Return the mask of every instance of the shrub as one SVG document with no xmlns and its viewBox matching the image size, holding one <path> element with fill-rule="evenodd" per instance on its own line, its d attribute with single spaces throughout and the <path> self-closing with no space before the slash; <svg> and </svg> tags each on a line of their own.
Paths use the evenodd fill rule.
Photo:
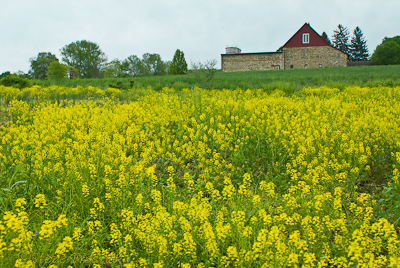
<svg viewBox="0 0 400 268">
<path fill-rule="evenodd" d="M 198 62 L 192 62 L 191 64 L 192 70 L 191 74 L 195 77 L 196 81 L 196 85 L 201 87 L 206 88 L 211 86 L 211 82 L 213 79 L 217 70 L 216 71 L 215 65 L 216 67 L 216 60 L 211 60 L 204 63 Z"/>
<path fill-rule="evenodd" d="M 9 87 L 24 88 L 29 87 L 30 85 L 30 83 L 28 79 L 24 79 L 16 75 L 9 75 L 5 77 L 4 76 L 1 80 L 0 78 L 0 85 L 6 86 Z"/>
</svg>

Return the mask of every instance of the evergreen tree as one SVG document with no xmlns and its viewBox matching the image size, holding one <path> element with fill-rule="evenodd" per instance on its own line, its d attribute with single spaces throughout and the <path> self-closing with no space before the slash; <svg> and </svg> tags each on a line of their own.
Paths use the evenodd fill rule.
<svg viewBox="0 0 400 268">
<path fill-rule="evenodd" d="M 187 73 L 187 63 L 184 56 L 184 53 L 178 49 L 177 49 L 174 56 L 172 61 L 169 66 L 169 72 L 174 75 L 177 74 L 183 74 Z"/>
<path fill-rule="evenodd" d="M 327 34 L 325 33 L 327 32 L 323 32 L 321 37 L 328 43 L 331 45 L 332 45 L 332 44 Z"/>
<path fill-rule="evenodd" d="M 350 60 L 355 61 L 367 61 L 369 56 L 368 48 L 366 42 L 365 38 L 364 38 L 362 30 L 357 26 L 354 31 L 351 39 L 351 43 L 349 48 Z"/>
<path fill-rule="evenodd" d="M 340 23 L 338 26 L 338 29 L 334 31 L 334 35 L 332 36 L 332 40 L 334 47 L 345 53 L 349 54 L 349 43 L 348 45 L 349 37 L 349 32 L 347 28 L 342 26 Z"/>
</svg>

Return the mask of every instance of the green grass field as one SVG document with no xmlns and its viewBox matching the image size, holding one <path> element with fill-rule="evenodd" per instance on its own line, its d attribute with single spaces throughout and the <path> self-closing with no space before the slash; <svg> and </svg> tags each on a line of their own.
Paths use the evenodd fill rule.
<svg viewBox="0 0 400 268">
<path fill-rule="evenodd" d="M 179 90 L 183 88 L 192 88 L 196 86 L 219 89 L 263 89 L 267 91 L 278 89 L 282 90 L 288 93 L 306 87 L 314 87 L 327 86 L 342 89 L 346 86 L 359 86 L 363 87 L 386 86 L 393 86 L 400 85 L 400 65 L 393 66 L 375 66 L 347 67 L 312 69 L 308 69 L 269 71 L 252 71 L 244 72 L 224 73 L 217 71 L 214 78 L 209 85 L 200 83 L 196 84 L 196 79 L 192 74 L 182 75 L 159 76 L 147 77 L 115 78 L 100 79 L 56 80 L 35 81 L 45 87 L 52 85 L 75 87 L 79 85 L 84 87 L 89 86 L 94 86 L 104 89 L 119 82 L 125 89 L 131 88 L 131 81 L 134 81 L 134 87 L 138 88 L 151 86 L 154 90 L 160 90 L 164 87 L 173 87 Z"/>
</svg>

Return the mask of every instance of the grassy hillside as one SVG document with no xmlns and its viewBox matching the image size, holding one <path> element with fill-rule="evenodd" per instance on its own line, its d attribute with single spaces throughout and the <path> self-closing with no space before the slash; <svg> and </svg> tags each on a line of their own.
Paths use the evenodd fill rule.
<svg viewBox="0 0 400 268">
<path fill-rule="evenodd" d="M 103 89 L 112 86 L 121 86 L 126 89 L 131 88 L 132 82 L 136 88 L 151 86 L 154 90 L 160 90 L 164 87 L 174 87 L 175 89 L 190 88 L 197 86 L 210 88 L 221 89 L 225 88 L 230 89 L 243 88 L 273 90 L 277 88 L 286 91 L 290 91 L 308 87 L 330 86 L 340 88 L 353 85 L 362 86 L 389 86 L 400 85 L 400 65 L 393 66 L 372 66 L 350 67 L 326 68 L 321 69 L 265 71 L 252 71 L 244 72 L 224 73 L 217 71 L 214 78 L 209 85 L 197 83 L 195 77 L 190 74 L 184 75 L 145 77 L 96 79 L 60 80 L 56 80 L 36 81 L 44 86 L 54 85 L 71 87 L 82 86 L 95 86 Z"/>
</svg>

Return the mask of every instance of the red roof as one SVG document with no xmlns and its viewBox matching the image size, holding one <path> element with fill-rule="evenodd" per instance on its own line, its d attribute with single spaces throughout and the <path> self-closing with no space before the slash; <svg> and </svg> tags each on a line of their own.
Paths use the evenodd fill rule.
<svg viewBox="0 0 400 268">
<path fill-rule="evenodd" d="M 321 37 L 308 23 L 305 23 L 286 43 L 283 47 L 304 47 L 323 46 L 331 46 L 328 42 Z M 308 34 L 308 44 L 307 41 L 303 43 L 303 34 Z"/>
</svg>

